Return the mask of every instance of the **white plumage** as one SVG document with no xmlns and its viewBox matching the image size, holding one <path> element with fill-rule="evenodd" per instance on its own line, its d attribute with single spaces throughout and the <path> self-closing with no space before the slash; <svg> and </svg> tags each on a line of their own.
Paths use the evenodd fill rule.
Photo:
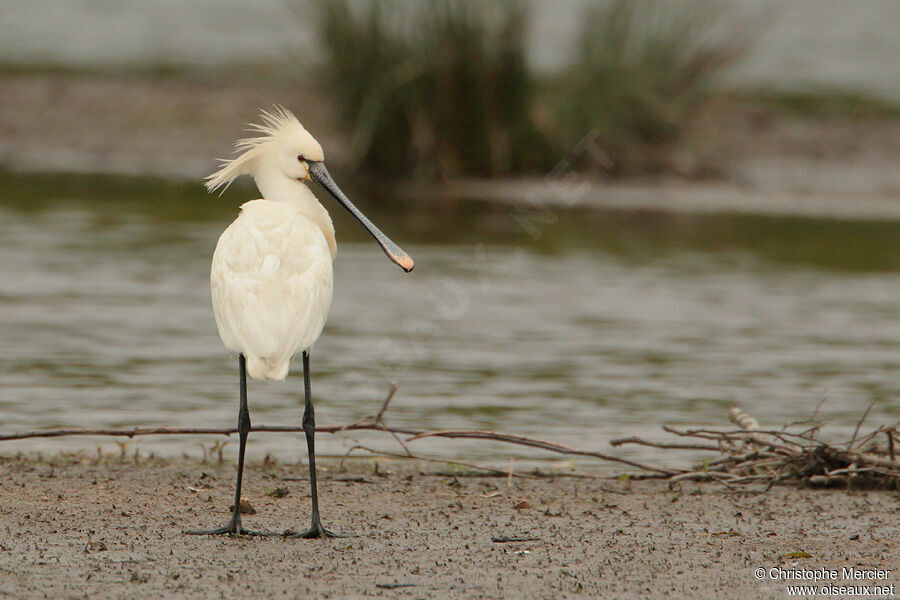
<svg viewBox="0 0 900 600">
<path fill-rule="evenodd" d="M 254 378 L 283 380 L 287 375 L 293 355 L 303 352 L 304 394 L 303 428 L 306 436 L 310 470 L 311 526 L 307 531 L 284 536 L 308 538 L 337 535 L 323 527 L 319 514 L 314 450 L 315 418 L 311 394 L 309 348 L 321 334 L 330 309 L 333 290 L 332 262 L 336 254 L 335 231 L 329 214 L 303 182 L 314 178 L 369 231 L 392 261 L 408 272 L 414 268 L 413 260 L 369 221 L 342 192 L 325 168 L 322 148 L 291 113 L 281 108 L 262 114 L 262 124 L 250 126 L 259 136 L 238 141 L 239 156 L 225 162 L 205 183 L 210 191 L 227 187 L 239 175 L 250 174 L 264 198 L 245 203 L 238 218 L 222 233 L 214 253 L 210 276 L 213 309 L 218 330 L 227 349 L 239 354 L 240 376 L 239 437 L 238 466 L 234 506 L 240 506 L 243 464 L 250 426 L 246 374 Z M 239 510 L 234 510 L 226 527 L 188 532 L 195 534 L 267 534 L 242 528 Z"/>
<path fill-rule="evenodd" d="M 312 345 L 323 329 L 331 304 L 333 287 L 332 264 L 333 255 L 323 232 L 292 203 L 267 200 L 255 200 L 243 204 L 241 214 L 221 236 L 213 257 L 210 281 L 214 313 L 220 336 L 228 350 L 246 355 L 248 374 L 253 378 L 282 380 L 288 374 L 291 358 Z"/>
<path fill-rule="evenodd" d="M 357 218 L 375 238 L 391 260 L 409 272 L 413 267 L 413 260 L 381 232 L 346 198 L 325 170 L 323 149 L 291 112 L 279 107 L 273 112 L 262 111 L 262 124 L 249 126 L 251 130 L 262 135 L 237 141 L 236 148 L 242 154 L 224 163 L 206 182 L 208 190 L 226 189 L 235 178 L 246 173 L 253 177 L 264 198 L 243 204 L 240 215 L 220 237 L 214 254 L 210 276 L 213 308 L 219 333 L 227 349 L 245 356 L 249 373 L 252 378 L 282 380 L 288 375 L 292 356 L 309 348 L 321 334 L 331 305 L 333 286 L 332 261 L 336 254 L 335 234 L 330 215 L 304 183 L 312 176 Z"/>
<path fill-rule="evenodd" d="M 330 216 L 303 182 L 309 176 L 309 162 L 325 159 L 321 147 L 290 112 L 280 109 L 273 113 L 263 112 L 263 124 L 250 127 L 263 135 L 239 141 L 236 147 L 244 154 L 232 160 L 227 160 L 219 171 L 208 178 L 207 185 L 210 190 L 229 185 L 234 178 L 245 173 L 253 176 L 264 198 L 244 203 L 239 216 L 221 235 L 214 253 L 210 277 L 213 309 L 220 337 L 228 350 L 245 355 L 248 372 L 252 378 L 282 380 L 287 376 L 293 355 L 310 348 L 321 333 L 330 310 L 333 288 L 332 261 L 336 253 L 335 235 Z"/>
</svg>

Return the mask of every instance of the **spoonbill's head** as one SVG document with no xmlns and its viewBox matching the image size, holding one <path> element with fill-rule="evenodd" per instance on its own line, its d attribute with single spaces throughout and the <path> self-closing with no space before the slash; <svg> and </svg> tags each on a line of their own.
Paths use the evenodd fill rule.
<svg viewBox="0 0 900 600">
<path fill-rule="evenodd" d="M 415 267 L 411 257 L 384 234 L 351 202 L 334 181 L 325 166 L 324 153 L 320 145 L 291 112 L 281 107 L 277 107 L 274 111 L 261 111 L 262 123 L 250 125 L 250 130 L 261 135 L 239 140 L 236 144 L 236 152 L 240 153 L 236 158 L 224 160 L 220 169 L 206 178 L 205 186 L 211 192 L 222 187 L 222 192 L 239 176 L 245 174 L 252 175 L 259 185 L 261 178 L 289 179 L 302 182 L 307 179 L 315 180 L 362 224 L 376 240 L 390 259 L 408 273 Z"/>
</svg>

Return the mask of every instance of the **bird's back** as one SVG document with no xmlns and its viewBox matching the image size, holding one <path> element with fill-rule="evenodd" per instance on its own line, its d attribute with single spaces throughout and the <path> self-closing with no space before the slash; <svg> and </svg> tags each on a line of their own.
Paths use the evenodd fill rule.
<svg viewBox="0 0 900 600">
<path fill-rule="evenodd" d="M 211 287 L 213 308 L 220 336 L 228 350 L 245 354 L 249 375 L 263 379 L 283 379 L 288 374 L 291 356 L 310 347 L 320 335 L 330 308 L 333 288 L 332 255 L 329 244 L 320 228 L 291 204 L 266 200 L 255 200 L 244 204 L 240 215 L 221 235 L 214 254 L 211 271 Z"/>
</svg>

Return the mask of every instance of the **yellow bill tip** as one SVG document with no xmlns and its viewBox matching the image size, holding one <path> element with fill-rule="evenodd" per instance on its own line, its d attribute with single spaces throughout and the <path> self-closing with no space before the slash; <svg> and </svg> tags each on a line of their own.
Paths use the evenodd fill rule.
<svg viewBox="0 0 900 600">
<path fill-rule="evenodd" d="M 413 259 L 409 255 L 405 254 L 399 255 L 391 252 L 391 259 L 406 272 L 411 272 L 414 268 L 415 265 Z"/>
</svg>

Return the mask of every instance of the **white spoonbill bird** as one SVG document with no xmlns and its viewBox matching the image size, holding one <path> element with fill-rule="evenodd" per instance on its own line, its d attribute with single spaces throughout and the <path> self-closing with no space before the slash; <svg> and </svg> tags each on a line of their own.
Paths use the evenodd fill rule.
<svg viewBox="0 0 900 600">
<path fill-rule="evenodd" d="M 310 382 L 310 348 L 322 332 L 331 304 L 333 288 L 332 262 L 336 253 L 335 231 L 329 214 L 304 182 L 312 178 L 321 185 L 369 231 L 392 261 L 408 273 L 415 267 L 412 259 L 367 219 L 340 190 L 325 167 L 323 150 L 292 113 L 280 107 L 261 113 L 262 124 L 250 126 L 259 136 L 237 141 L 236 150 L 240 154 L 207 178 L 206 185 L 209 191 L 227 187 L 237 177 L 246 174 L 252 176 L 263 198 L 243 204 L 238 218 L 222 233 L 213 255 L 210 279 L 213 309 L 220 337 L 228 349 L 239 355 L 240 399 L 238 420 L 239 452 L 233 516 L 228 524 L 218 529 L 188 532 L 198 534 L 266 535 L 241 527 L 240 506 L 242 474 L 246 442 L 251 425 L 247 401 L 246 378 L 283 380 L 287 376 L 293 355 L 302 353 L 305 405 L 302 421 L 308 448 L 311 495 L 311 526 L 306 532 L 290 534 L 296 537 L 312 538 L 336 535 L 323 526 L 319 516 L 314 445 L 315 421 Z"/>
</svg>

